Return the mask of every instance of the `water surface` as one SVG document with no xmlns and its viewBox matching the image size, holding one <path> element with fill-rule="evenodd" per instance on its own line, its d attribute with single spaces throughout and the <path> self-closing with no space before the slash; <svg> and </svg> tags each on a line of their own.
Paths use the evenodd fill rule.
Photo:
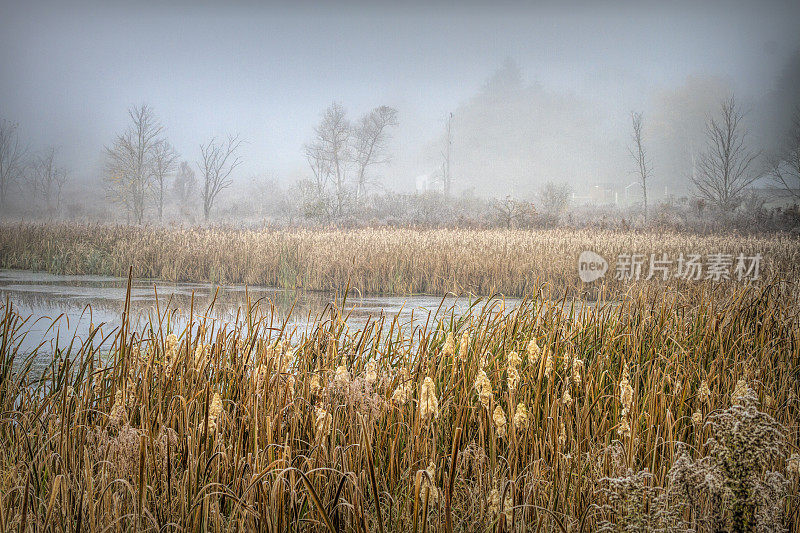
<svg viewBox="0 0 800 533">
<path fill-rule="evenodd" d="M 31 317 L 24 329 L 28 330 L 21 344 L 22 353 L 36 352 L 43 362 L 54 352 L 56 345 L 64 346 L 75 336 L 77 342 L 85 339 L 92 325 L 101 326 L 100 333 L 95 339 L 113 335 L 121 325 L 127 286 L 126 278 L 85 275 L 58 275 L 20 270 L 0 270 L 0 296 L 4 302 L 8 296 L 18 314 Z M 287 328 L 302 332 L 331 304 L 341 307 L 341 298 L 331 293 L 295 291 L 263 286 L 219 285 L 208 283 L 181 283 L 136 279 L 131 284 L 131 322 L 133 327 L 141 326 L 149 319 L 156 316 L 156 307 L 162 315 L 166 309 L 177 310 L 173 319 L 178 327 L 186 322 L 191 308 L 195 319 L 204 317 L 217 327 L 235 322 L 250 302 L 272 316 L 273 327 L 281 327 L 285 321 Z M 357 328 L 364 325 L 368 319 L 384 315 L 407 328 L 453 312 L 457 315 L 467 312 L 476 297 L 388 296 L 366 296 L 350 293 L 344 306 L 348 327 Z M 507 312 L 519 305 L 520 299 L 507 299 L 497 303 L 497 311 Z"/>
</svg>

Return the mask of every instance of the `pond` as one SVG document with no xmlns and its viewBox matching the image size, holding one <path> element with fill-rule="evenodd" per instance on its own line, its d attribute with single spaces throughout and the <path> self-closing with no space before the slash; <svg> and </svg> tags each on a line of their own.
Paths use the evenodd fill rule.
<svg viewBox="0 0 800 533">
<path fill-rule="evenodd" d="M 23 354 L 36 351 L 42 365 L 53 354 L 57 339 L 59 346 L 67 345 L 74 336 L 79 340 L 85 340 L 92 324 L 100 327 L 100 336 L 112 338 L 121 324 L 127 285 L 127 278 L 84 275 L 58 275 L 20 270 L 0 270 L 0 296 L 5 304 L 7 296 L 18 314 L 30 318 L 24 329 L 28 331 L 20 343 Z M 131 325 L 140 326 L 156 315 L 156 304 L 162 315 L 167 308 L 177 310 L 173 318 L 178 327 L 187 321 L 190 307 L 195 319 L 205 317 L 216 325 L 233 324 L 249 302 L 259 302 L 259 308 L 272 316 L 275 327 L 280 327 L 285 320 L 288 329 L 303 331 L 331 304 L 340 306 L 341 300 L 331 293 L 286 290 L 272 287 L 235 285 L 218 285 L 207 283 L 181 283 L 136 279 L 131 284 Z M 467 311 L 477 297 L 395 296 L 367 296 L 351 293 L 346 300 L 343 314 L 348 314 L 347 323 L 350 328 L 362 326 L 370 319 L 384 315 L 406 327 L 423 324 L 431 318 L 452 312 L 459 316 Z M 519 299 L 498 300 L 497 311 L 510 312 L 520 303 Z"/>
</svg>

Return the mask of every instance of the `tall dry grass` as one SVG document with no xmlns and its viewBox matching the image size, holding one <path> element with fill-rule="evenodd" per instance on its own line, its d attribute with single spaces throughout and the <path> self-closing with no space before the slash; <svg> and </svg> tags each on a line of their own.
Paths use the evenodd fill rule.
<svg viewBox="0 0 800 533">
<path fill-rule="evenodd" d="M 615 281 L 611 271 L 600 284 L 582 285 L 577 274 L 577 257 L 583 250 L 595 250 L 613 265 L 618 254 L 666 254 L 674 260 L 682 253 L 764 255 L 761 274 L 765 278 L 800 279 L 800 239 L 789 236 L 738 236 L 730 234 L 705 236 L 673 233 L 618 232 L 594 230 L 453 230 L 375 229 L 315 231 L 301 230 L 168 229 L 164 228 L 70 224 L 52 225 L 16 224 L 0 226 L 0 267 L 40 270 L 60 274 L 98 274 L 124 277 L 132 264 L 136 276 L 176 281 L 199 281 L 256 284 L 313 290 L 339 290 L 347 284 L 365 293 L 396 294 L 444 294 L 448 292 L 521 296 L 529 294 L 536 283 L 549 285 L 552 294 L 596 298 L 603 292 L 614 296 L 628 291 L 637 284 Z M 653 280 L 654 285 L 680 286 L 680 280 Z M 697 288 L 698 282 L 682 282 L 691 290 Z"/>
<path fill-rule="evenodd" d="M 223 325 L 196 318 L 183 330 L 171 331 L 169 312 L 154 313 L 149 325 L 134 331 L 124 324 L 109 352 L 94 337 L 60 349 L 42 377 L 33 376 L 17 346 L 27 325 L 7 301 L 2 312 L 0 357 L 0 530 L 41 531 L 492 531 L 734 531 L 800 528 L 798 485 L 800 334 L 795 296 L 779 284 L 713 292 L 691 302 L 678 294 L 636 295 L 620 304 L 565 312 L 537 291 L 515 311 L 503 312 L 497 299 L 461 317 L 444 314 L 411 332 L 385 316 L 352 330 L 336 308 L 329 308 L 307 332 L 287 331 L 256 307 L 245 308 L 237 325 Z"/>
</svg>

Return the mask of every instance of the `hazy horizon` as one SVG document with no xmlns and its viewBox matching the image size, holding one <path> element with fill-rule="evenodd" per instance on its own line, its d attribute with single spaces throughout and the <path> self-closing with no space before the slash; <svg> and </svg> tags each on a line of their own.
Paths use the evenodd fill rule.
<svg viewBox="0 0 800 533">
<path fill-rule="evenodd" d="M 433 171 L 447 115 L 454 112 L 454 187 L 491 196 L 496 188 L 525 195 L 544 179 L 568 180 L 576 186 L 618 179 L 628 171 L 629 112 L 642 110 L 654 145 L 661 133 L 656 122 L 668 114 L 665 103 L 686 94 L 712 104 L 722 96 L 695 87 L 715 87 L 734 92 L 746 108 L 759 113 L 790 58 L 800 49 L 796 26 L 800 18 L 800 4 L 792 2 L 632 3 L 507 3 L 397 7 L 353 2 L 335 6 L 235 3 L 229 6 L 77 3 L 68 6 L 35 1 L 25 5 L 2 5 L 0 40 L 0 117 L 19 123 L 20 136 L 34 152 L 57 145 L 62 164 L 70 170 L 73 182 L 99 183 L 105 147 L 128 125 L 127 108 L 144 102 L 153 108 L 181 157 L 194 163 L 199 157 L 199 143 L 236 132 L 246 140 L 241 153 L 244 162 L 234 176 L 240 184 L 257 174 L 271 176 L 288 185 L 309 172 L 301 150 L 328 104 L 341 102 L 352 119 L 378 105 L 391 105 L 399 110 L 399 127 L 392 133 L 393 164 L 380 170 L 388 189 L 413 191 L 415 176 Z M 487 82 L 508 60 L 520 70 L 523 113 L 511 105 L 508 116 L 530 116 L 524 127 L 499 115 L 498 106 L 482 108 L 476 102 Z M 665 158 L 654 167 L 654 183 L 672 184 L 681 171 Z M 510 124 L 508 131 L 498 131 L 498 125 Z"/>
</svg>

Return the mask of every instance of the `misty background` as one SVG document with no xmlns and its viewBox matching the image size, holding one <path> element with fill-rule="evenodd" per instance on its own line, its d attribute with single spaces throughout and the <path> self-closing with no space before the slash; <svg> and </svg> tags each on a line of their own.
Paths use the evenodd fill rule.
<svg viewBox="0 0 800 533">
<path fill-rule="evenodd" d="M 229 5 L 177 3 L 4 3 L 0 10 L 0 119 L 17 125 L 16 134 L 29 161 L 49 153 L 66 175 L 58 203 L 58 217 L 132 220 L 109 188 L 109 150 L 131 122 L 129 110 L 146 103 L 174 150 L 177 163 L 167 178 L 166 219 L 199 223 L 204 217 L 197 184 L 187 193 L 176 181 L 183 161 L 202 183 L 201 145 L 235 136 L 238 142 L 229 186 L 220 192 L 208 219 L 233 220 L 247 216 L 279 219 L 282 212 L 295 221 L 335 219 L 308 198 L 313 171 L 307 154 L 326 111 L 335 103 L 352 125 L 381 105 L 396 110 L 396 121 L 386 127 L 382 154 L 368 168 L 368 187 L 362 193 L 349 169 L 350 203 L 371 209 L 370 218 L 393 217 L 412 223 L 434 216 L 441 206 L 432 202 L 405 216 L 397 203 L 443 191 L 445 175 L 463 212 L 485 209 L 502 218 L 509 201 L 530 202 L 540 214 L 563 193 L 571 206 L 616 207 L 633 219 L 640 195 L 631 154 L 631 112 L 641 113 L 649 163 L 648 194 L 652 202 L 689 202 L 697 193 L 691 179 L 699 152 L 704 149 L 706 124 L 732 94 L 742 115 L 748 146 L 759 155 L 752 168 L 761 176 L 751 184 L 770 202 L 769 158 L 780 151 L 800 96 L 800 3 L 774 2 L 629 2 L 453 3 L 390 5 L 350 2 L 337 5 L 233 3 Z M 4 216 L 33 218 L 42 213 L 41 204 L 22 164 L 3 208 Z M 148 194 L 145 222 L 158 220 Z"/>
</svg>

